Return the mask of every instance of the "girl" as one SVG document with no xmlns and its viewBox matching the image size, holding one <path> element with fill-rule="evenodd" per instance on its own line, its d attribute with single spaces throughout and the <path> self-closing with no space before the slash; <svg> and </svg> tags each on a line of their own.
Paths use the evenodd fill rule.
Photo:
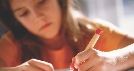
<svg viewBox="0 0 134 71">
<path fill-rule="evenodd" d="M 75 7 L 72 2 L 72 0 L 0 0 L 0 19 L 3 24 L 7 29 L 8 33 L 3 36 L 0 42 L 0 61 L 1 71 L 55 71 L 54 70 L 69 68 L 71 64 L 71 68 L 76 69 L 80 71 L 108 71 L 112 69 L 111 71 L 115 71 L 126 70 L 134 67 L 133 59 L 134 59 L 133 55 L 134 51 L 133 47 L 134 38 L 128 36 L 110 23 L 100 20 L 88 20 L 72 7 Z M 103 29 L 103 33 L 94 48 L 84 51 L 83 51 L 94 34 L 94 33 L 97 28 Z M 101 52 L 103 51 L 108 51 L 106 52 Z M 123 49 L 118 49 L 118 48 L 122 48 Z M 124 54 L 119 54 L 119 53 L 123 53 Z M 116 50 L 114 51 L 111 50 Z M 84 63 L 82 62 L 85 61 Z"/>
</svg>

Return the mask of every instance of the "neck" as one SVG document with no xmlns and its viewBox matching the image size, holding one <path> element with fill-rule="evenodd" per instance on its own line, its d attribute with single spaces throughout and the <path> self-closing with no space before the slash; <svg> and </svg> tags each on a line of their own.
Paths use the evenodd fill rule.
<svg viewBox="0 0 134 71">
<path fill-rule="evenodd" d="M 42 40 L 44 44 L 46 47 L 45 49 L 57 50 L 62 48 L 67 42 L 65 36 L 61 35 L 58 35 L 53 38 L 51 39 L 44 39 Z"/>
</svg>

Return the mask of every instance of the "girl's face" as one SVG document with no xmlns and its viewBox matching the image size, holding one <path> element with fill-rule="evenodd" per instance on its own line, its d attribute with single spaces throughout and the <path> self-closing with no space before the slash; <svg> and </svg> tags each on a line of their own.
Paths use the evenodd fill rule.
<svg viewBox="0 0 134 71">
<path fill-rule="evenodd" d="M 59 5 L 58 0 L 10 0 L 10 3 L 11 9 L 15 17 L 27 30 L 36 35 L 40 37 L 42 37 L 46 39 L 50 39 L 58 35 L 61 25 L 61 9 Z"/>
</svg>

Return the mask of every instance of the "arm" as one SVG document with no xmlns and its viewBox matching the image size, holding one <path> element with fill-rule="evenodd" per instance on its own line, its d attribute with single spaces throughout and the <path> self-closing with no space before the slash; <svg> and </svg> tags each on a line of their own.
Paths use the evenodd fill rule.
<svg viewBox="0 0 134 71">
<path fill-rule="evenodd" d="M 123 65 L 130 67 L 130 68 L 127 68 L 131 70 L 131 68 L 134 68 L 134 63 L 133 63 L 133 60 L 134 60 L 134 51 L 133 50 L 134 49 L 134 37 L 129 35 L 124 36 L 124 38 L 121 41 L 118 47 L 123 49 L 122 50 L 123 52 L 126 52 L 125 54 L 126 54 L 126 56 L 128 56 L 128 60 L 127 59 L 126 60 L 127 61 L 126 64 L 124 63 Z M 128 51 L 127 53 L 126 51 Z M 131 59 L 131 60 L 130 60 Z M 130 61 L 130 62 L 129 62 Z"/>
<path fill-rule="evenodd" d="M 134 36 L 133 36 L 128 35 L 124 36 L 120 42 L 119 46 L 118 47 L 118 48 L 122 48 L 122 52 L 125 53 L 124 57 L 125 55 L 128 56 L 128 59 L 125 60 L 127 61 L 126 64 L 124 64 L 126 63 L 122 64 L 131 68 L 127 68 L 129 69 L 134 68 L 134 62 L 133 64 L 134 56 L 134 49 L 133 51 L 134 47 Z M 129 61 L 130 61 L 130 62 L 129 63 Z"/>
<path fill-rule="evenodd" d="M 134 51 L 133 47 L 134 49 L 134 44 L 132 44 L 124 48 L 115 50 L 114 51 L 106 52 L 99 51 L 93 48 L 85 51 L 81 52 L 74 57 L 71 65 L 71 66 L 74 70 L 75 68 L 79 70 L 80 71 L 122 71 L 134 68 Z"/>
<path fill-rule="evenodd" d="M 133 51 L 134 47 L 134 37 L 130 36 L 124 36 L 124 37 L 120 43 L 119 46 L 119 48 L 129 47 L 130 51 L 132 49 Z M 134 65 L 132 65 L 132 67 L 133 69 L 130 68 L 130 71 L 133 70 L 134 70 Z M 134 56 L 133 52 L 129 52 L 132 53 L 132 57 L 134 57 Z M 131 68 L 131 62 L 132 64 L 133 60 L 132 63 L 131 61 L 130 64 L 126 64 L 129 65 L 130 65 Z M 133 44 L 130 46 L 128 45 Z M 132 59 L 134 60 L 134 58 Z M 125 50 L 124 51 L 125 53 Z M 129 53 L 128 54 L 129 56 Z M 129 71 L 129 70 L 128 69 L 128 71 Z"/>
<path fill-rule="evenodd" d="M 119 62 L 121 62 L 119 66 L 121 69 L 122 67 L 124 71 L 125 70 L 129 69 L 134 68 L 134 43 L 132 44 L 127 46 L 121 49 L 116 50 L 115 52 L 119 54 L 119 55 L 116 56 L 120 57 L 119 60 Z M 113 50 L 113 52 L 114 52 L 114 51 Z"/>
</svg>

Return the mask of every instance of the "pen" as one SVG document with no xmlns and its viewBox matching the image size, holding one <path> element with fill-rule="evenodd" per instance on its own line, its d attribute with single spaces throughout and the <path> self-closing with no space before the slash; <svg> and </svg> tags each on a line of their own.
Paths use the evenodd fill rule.
<svg viewBox="0 0 134 71">
<path fill-rule="evenodd" d="M 101 29 L 97 29 L 94 36 L 93 37 L 85 49 L 86 50 L 90 49 L 90 48 L 94 47 L 94 46 L 99 38 L 103 31 Z"/>
</svg>

